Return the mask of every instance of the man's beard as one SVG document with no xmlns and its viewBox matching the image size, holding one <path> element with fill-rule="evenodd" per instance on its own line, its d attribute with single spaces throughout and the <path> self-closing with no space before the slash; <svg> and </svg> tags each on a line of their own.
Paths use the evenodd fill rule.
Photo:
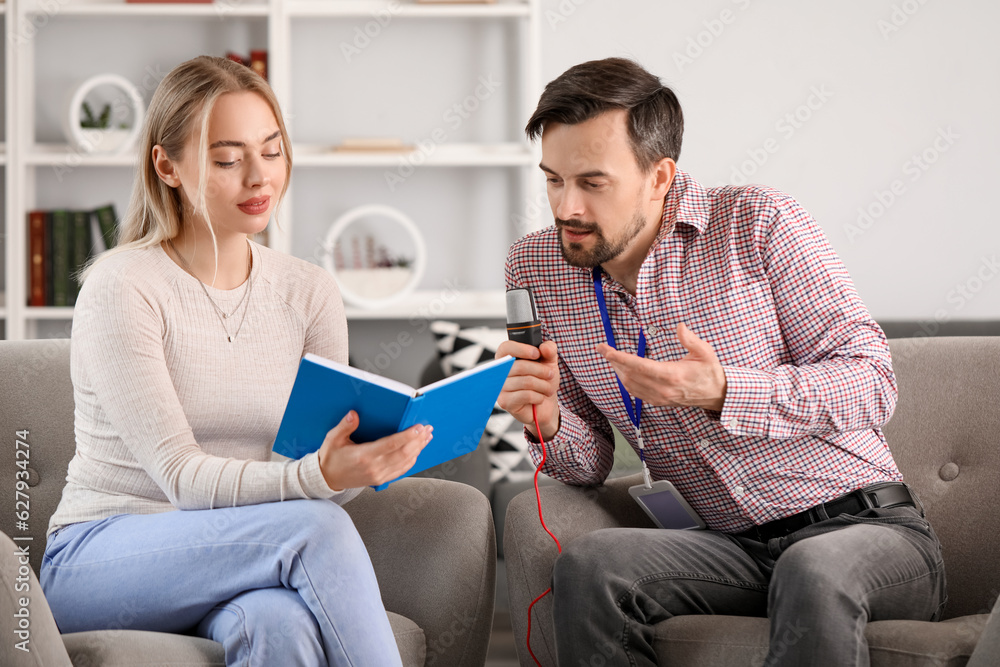
<svg viewBox="0 0 1000 667">
<path fill-rule="evenodd" d="M 583 268 L 592 268 L 614 259 L 623 253 L 631 242 L 643 231 L 646 221 L 642 211 L 637 209 L 634 213 L 629 225 L 622 229 L 617 238 L 610 240 L 605 237 L 596 223 L 577 220 L 571 221 L 556 219 L 555 224 L 558 230 L 565 228 L 593 233 L 594 239 L 594 246 L 589 250 L 585 250 L 580 243 L 571 242 L 567 243 L 560 232 L 560 247 L 564 260 L 572 266 Z"/>
</svg>

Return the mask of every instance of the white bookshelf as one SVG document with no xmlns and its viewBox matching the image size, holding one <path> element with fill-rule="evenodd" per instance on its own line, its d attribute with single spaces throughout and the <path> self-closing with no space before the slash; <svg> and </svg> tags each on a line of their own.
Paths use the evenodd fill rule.
<svg viewBox="0 0 1000 667">
<path fill-rule="evenodd" d="M 0 165 L 5 181 L 3 288 L 0 298 L 3 338 L 31 338 L 67 330 L 73 308 L 27 307 L 27 212 L 34 209 L 90 208 L 105 196 L 95 193 L 106 174 L 119 216 L 125 211 L 135 155 L 88 155 L 76 153 L 53 128 L 52 115 L 69 76 L 52 63 L 67 57 L 66 71 L 127 73 L 130 62 L 149 62 L 164 73 L 181 61 L 204 52 L 222 56 L 227 49 L 267 48 L 269 81 L 283 107 L 293 141 L 294 180 L 281 212 L 281 229 L 271 226 L 269 243 L 274 248 L 309 259 L 321 224 L 330 225 L 366 188 L 357 186 L 408 160 L 420 166 L 420 180 L 396 202 L 370 197 L 362 203 L 384 203 L 404 209 L 420 189 L 455 182 L 463 197 L 485 187 L 491 213 L 497 198 L 507 209 L 488 220 L 462 211 L 442 213 L 424 233 L 427 244 L 438 247 L 448 224 L 467 232 L 469 224 L 507 225 L 544 191 L 537 173 L 538 154 L 517 131 L 530 114 L 540 93 L 540 0 L 428 4 L 391 0 L 222 0 L 209 4 L 130 4 L 120 0 L 8 0 L 0 5 L 0 20 L 5 21 L 5 142 L 0 142 Z M 378 16 L 392 18 L 378 47 L 383 55 L 400 36 L 437 30 L 439 34 L 470 32 L 460 59 L 476 60 L 479 36 L 489 33 L 485 47 L 497 49 L 495 35 L 505 38 L 502 57 L 509 74 L 501 94 L 516 123 L 504 128 L 501 136 L 470 136 L 472 129 L 464 128 L 428 153 L 415 140 L 413 151 L 375 152 L 337 150 L 338 141 L 309 129 L 308 116 L 318 112 L 305 93 L 300 71 L 313 58 L 331 60 L 330 86 L 339 85 L 342 62 L 330 57 L 315 28 L 363 27 Z M 445 304 L 439 297 L 444 289 L 440 257 L 417 290 L 402 300 L 377 310 L 347 309 L 351 320 L 408 320 L 422 314 L 459 319 L 494 319 L 504 317 L 502 275 L 490 270 L 490 288 L 459 276 L 466 289 Z M 436 99 L 433 90 L 411 92 L 404 103 L 415 109 L 441 110 L 452 99 Z M 327 182 L 344 183 L 343 201 L 313 201 L 317 190 L 338 191 Z M 409 63 L 435 53 L 436 42 L 398 55 Z M 12 25 L 38 25 L 31 39 L 11 43 Z M 120 43 L 118 60 L 101 60 L 101 41 Z M 395 126 L 385 133 L 426 136 L 424 129 Z M 456 261 L 455 273 L 475 270 L 473 261 Z M 381 57 L 372 48 L 365 66 Z M 448 255 L 465 255 L 465 247 L 454 247 Z M 505 244 L 488 251 L 505 255 Z M 81 46 L 98 43 L 97 54 Z M 182 52 L 189 34 L 192 51 Z M 152 89 L 142 91 L 147 105 Z M 87 37 L 73 38 L 76 29 Z"/>
</svg>

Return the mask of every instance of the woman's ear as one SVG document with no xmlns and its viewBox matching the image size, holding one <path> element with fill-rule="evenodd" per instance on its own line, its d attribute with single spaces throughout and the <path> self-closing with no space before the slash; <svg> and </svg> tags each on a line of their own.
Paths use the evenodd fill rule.
<svg viewBox="0 0 1000 667">
<path fill-rule="evenodd" d="M 179 187 L 181 183 L 176 167 L 173 162 L 168 156 L 164 148 L 160 145 L 155 145 L 152 150 L 152 159 L 154 167 L 160 179 L 170 187 L 175 188 Z"/>
</svg>

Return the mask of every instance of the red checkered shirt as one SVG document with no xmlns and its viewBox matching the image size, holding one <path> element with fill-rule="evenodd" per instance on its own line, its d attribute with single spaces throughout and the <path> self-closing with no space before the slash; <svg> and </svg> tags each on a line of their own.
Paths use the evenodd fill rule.
<svg viewBox="0 0 1000 667">
<path fill-rule="evenodd" d="M 654 478 L 671 480 L 710 528 L 730 533 L 788 516 L 869 484 L 902 479 L 879 427 L 889 419 L 896 403 L 897 390 L 886 338 L 861 301 L 846 270 L 814 219 L 790 196 L 763 186 L 705 188 L 680 170 L 666 198 L 660 233 L 641 266 L 635 295 L 604 273 L 603 286 L 617 348 L 636 354 L 640 325 L 646 331 L 648 359 L 677 360 L 688 354 L 675 335 L 681 321 L 714 348 L 725 370 L 727 393 L 723 411 L 643 405 L 641 422 L 645 457 Z M 547 446 L 548 457 L 543 472 L 568 484 L 587 485 L 603 483 L 613 465 L 614 443 L 610 420 L 636 449 L 635 430 L 626 413 L 613 370 L 595 349 L 605 338 L 590 269 L 572 267 L 561 257 L 557 229 L 550 227 L 517 240 L 507 259 L 507 287 L 531 287 L 546 339 L 556 341 L 559 353 L 561 422 L 559 432 Z M 536 465 L 542 457 L 538 444 L 530 450 Z"/>
</svg>

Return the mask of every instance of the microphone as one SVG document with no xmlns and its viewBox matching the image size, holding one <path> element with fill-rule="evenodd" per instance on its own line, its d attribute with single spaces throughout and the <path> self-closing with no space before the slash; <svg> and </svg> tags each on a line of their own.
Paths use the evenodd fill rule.
<svg viewBox="0 0 1000 667">
<path fill-rule="evenodd" d="M 539 347 L 543 341 L 540 321 L 535 308 L 534 299 L 530 289 L 522 288 L 515 288 L 506 291 L 506 315 L 508 338 L 511 340 Z"/>
</svg>

